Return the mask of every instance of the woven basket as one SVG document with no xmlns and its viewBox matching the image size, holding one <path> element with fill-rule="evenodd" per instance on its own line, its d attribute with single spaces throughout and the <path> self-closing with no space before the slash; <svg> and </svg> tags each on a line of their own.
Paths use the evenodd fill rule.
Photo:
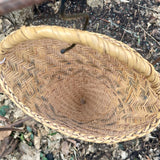
<svg viewBox="0 0 160 160">
<path fill-rule="evenodd" d="M 111 144 L 132 139 L 143 136 L 149 133 L 159 124 L 160 112 L 160 102 L 159 98 L 160 90 L 160 82 L 159 75 L 150 63 L 144 59 L 134 50 L 122 43 L 104 35 L 73 29 L 64 28 L 55 26 L 40 26 L 36 27 L 24 27 L 14 32 L 4 39 L 0 44 L 0 60 L 4 61 L 0 66 L 0 83 L 3 90 L 17 106 L 23 110 L 27 114 L 45 125 L 73 138 L 99 143 L 107 143 Z M 61 50 L 71 45 L 73 43 L 77 43 L 75 47 L 64 54 L 61 54 Z"/>
</svg>

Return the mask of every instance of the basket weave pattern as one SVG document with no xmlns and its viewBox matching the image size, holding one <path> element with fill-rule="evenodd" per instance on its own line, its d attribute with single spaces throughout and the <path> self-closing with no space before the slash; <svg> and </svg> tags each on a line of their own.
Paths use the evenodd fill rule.
<svg viewBox="0 0 160 160">
<path fill-rule="evenodd" d="M 42 31 L 37 30 L 33 27 L 30 27 L 31 31 L 34 29 L 35 36 L 29 33 L 27 28 L 23 29 L 14 33 L 7 39 L 1 42 L 1 56 L 6 58 L 5 63 L 1 65 L 1 75 L 0 82 L 3 89 L 8 96 L 25 112 L 40 122 L 65 134 L 75 138 L 100 143 L 115 143 L 128 140 L 145 135 L 153 130 L 159 123 L 159 103 L 159 79 L 158 74 L 149 63 L 145 60 L 135 51 L 124 44 L 105 36 L 76 30 L 76 34 L 79 40 L 75 39 L 71 40 L 71 35 L 74 30 L 68 29 L 64 29 L 66 34 L 62 34 L 63 28 L 58 27 L 52 28 L 52 33 L 55 29 L 55 37 L 51 38 L 48 31 L 42 37 Z M 69 46 L 69 43 L 76 43 L 80 43 L 71 50 L 62 55 L 59 50 Z M 78 35 L 85 34 L 84 40 Z M 92 41 L 89 39 L 91 37 Z"/>
</svg>

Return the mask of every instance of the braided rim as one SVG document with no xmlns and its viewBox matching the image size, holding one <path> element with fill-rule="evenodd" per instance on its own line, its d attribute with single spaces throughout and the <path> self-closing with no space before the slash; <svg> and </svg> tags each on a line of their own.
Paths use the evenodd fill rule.
<svg viewBox="0 0 160 160">
<path fill-rule="evenodd" d="M 134 69 L 137 73 L 141 74 L 147 78 L 151 84 L 152 89 L 159 95 L 160 91 L 160 82 L 159 75 L 157 71 L 155 71 L 154 67 L 138 53 L 127 45 L 121 42 L 101 34 L 78 30 L 55 26 L 34 26 L 30 27 L 23 27 L 18 30 L 13 32 L 3 40 L 0 44 L 0 60 L 3 60 L 5 57 L 5 52 L 9 49 L 22 42 L 30 40 L 34 40 L 44 38 L 50 38 L 63 41 L 71 44 L 73 43 L 88 46 L 96 50 L 102 54 L 107 54 L 118 59 L 120 61 L 125 64 L 132 69 Z M 70 128 L 65 128 L 43 118 L 36 113 L 31 111 L 28 107 L 23 105 L 17 98 L 12 91 L 7 85 L 3 76 L 3 72 L 1 71 L 0 83 L 3 89 L 13 102 L 27 114 L 43 124 L 53 129 L 55 129 L 64 134 L 72 137 L 87 141 L 99 143 L 107 143 L 111 144 L 116 143 L 121 141 L 125 141 L 133 139 L 137 137 L 141 137 L 147 134 L 153 130 L 159 123 L 159 119 L 154 119 L 152 125 L 148 125 L 145 130 L 140 130 L 127 136 L 127 137 L 122 135 L 122 137 L 118 139 L 117 137 L 111 139 L 109 136 L 103 137 L 96 137 L 91 135 L 83 134 L 79 132 L 73 132 Z M 160 118 L 160 113 L 158 113 L 157 117 Z"/>
</svg>

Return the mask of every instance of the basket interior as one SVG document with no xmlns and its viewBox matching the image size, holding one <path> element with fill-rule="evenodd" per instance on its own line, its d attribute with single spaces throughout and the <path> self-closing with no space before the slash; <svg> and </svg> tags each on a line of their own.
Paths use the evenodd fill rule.
<svg viewBox="0 0 160 160">
<path fill-rule="evenodd" d="M 24 42 L 7 51 L 5 56 L 6 60 L 4 65 L 2 67 L 2 71 L 6 83 L 20 102 L 21 102 L 32 111 L 54 123 L 65 128 L 73 131 L 73 132 L 77 131 L 83 134 L 87 134 L 95 136 L 105 136 L 107 135 L 111 137 L 117 136 L 117 138 L 125 135 L 137 133 L 137 130 L 146 130 L 147 125 L 151 125 L 156 121 L 157 113 L 159 109 L 159 102 L 158 97 L 151 88 L 149 81 L 117 60 L 106 54 L 101 54 L 94 50 L 86 46 L 77 45 L 72 49 L 64 54 L 60 54 L 60 50 L 70 45 L 68 44 L 57 40 L 49 39 L 41 39 L 39 40 L 32 40 Z"/>
</svg>

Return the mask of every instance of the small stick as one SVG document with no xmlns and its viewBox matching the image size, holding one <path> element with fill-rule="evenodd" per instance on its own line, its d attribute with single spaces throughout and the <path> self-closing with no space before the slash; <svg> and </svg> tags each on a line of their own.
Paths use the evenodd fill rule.
<svg viewBox="0 0 160 160">
<path fill-rule="evenodd" d="M 123 34 L 121 38 L 121 42 L 122 41 L 126 32 L 124 29 Z M 129 22 L 128 22 L 126 26 L 127 27 Z"/>
<path fill-rule="evenodd" d="M 0 127 L 0 131 L 22 131 L 24 129 L 20 129 L 11 127 Z"/>
<path fill-rule="evenodd" d="M 160 57 L 158 58 L 154 61 L 153 60 L 152 65 L 154 65 L 160 61 Z"/>
<path fill-rule="evenodd" d="M 0 0 L 0 15 L 3 15 L 7 13 L 18 9 L 22 9 L 22 8 L 36 4 L 41 3 L 46 0 Z"/>
<path fill-rule="evenodd" d="M 87 24 L 88 26 L 89 19 L 89 15 L 85 13 L 82 13 L 70 15 L 65 15 L 64 10 L 65 12 L 65 5 L 64 5 L 66 1 L 67 0 L 61 0 L 60 14 L 62 19 L 65 20 L 76 20 L 81 18 L 85 18 L 85 22 L 82 30 L 86 30 Z M 62 55 L 63 54 L 67 51 L 73 48 L 76 44 L 72 44 L 72 45 L 66 48 L 61 50 Z"/>
<path fill-rule="evenodd" d="M 8 122 L 8 119 L 7 118 L 0 115 L 0 121 L 4 121 Z"/>
<path fill-rule="evenodd" d="M 136 4 L 138 6 L 142 8 L 147 9 L 153 11 L 157 13 L 160 13 L 159 11 L 152 9 L 148 7 L 146 7 Z"/>
<path fill-rule="evenodd" d="M 140 28 L 151 38 L 160 46 L 160 43 L 152 36 L 142 27 L 140 25 L 136 26 Z"/>
<path fill-rule="evenodd" d="M 109 23 L 111 22 L 105 19 L 99 18 L 99 19 L 108 23 Z"/>
<path fill-rule="evenodd" d="M 28 116 L 23 119 L 21 119 L 13 123 L 6 126 L 7 127 L 13 127 L 18 125 L 28 120 L 32 119 L 32 118 Z"/>
<path fill-rule="evenodd" d="M 100 18 L 100 20 L 104 21 L 111 24 L 112 25 L 120 28 L 126 32 L 127 33 L 131 34 L 135 37 L 138 38 L 137 33 L 130 30 L 125 29 L 124 27 L 115 23 L 111 20 L 107 20 L 103 19 Z"/>
</svg>

